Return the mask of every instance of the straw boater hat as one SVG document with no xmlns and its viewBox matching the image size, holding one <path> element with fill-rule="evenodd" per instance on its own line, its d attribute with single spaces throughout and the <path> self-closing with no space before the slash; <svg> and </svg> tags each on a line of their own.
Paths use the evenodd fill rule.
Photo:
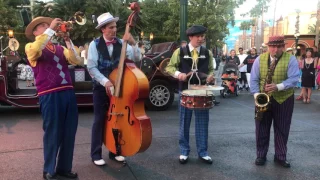
<svg viewBox="0 0 320 180">
<path fill-rule="evenodd" d="M 287 47 L 286 52 L 290 51 L 294 51 L 293 50 L 292 48 L 288 48 Z"/>
<path fill-rule="evenodd" d="M 279 46 L 284 45 L 286 44 L 284 40 L 284 36 L 273 36 L 269 37 L 269 42 L 266 44 L 269 46 Z"/>
<path fill-rule="evenodd" d="M 34 18 L 28 25 L 25 31 L 25 34 L 27 38 L 33 41 L 35 40 L 35 36 L 33 34 L 34 28 L 41 23 L 46 23 L 50 25 L 53 19 L 52 18 L 39 16 L 39 17 Z"/>
<path fill-rule="evenodd" d="M 100 15 L 97 19 L 98 25 L 97 24 L 96 29 L 100 29 L 103 25 L 113 22 L 117 22 L 119 19 L 119 17 L 114 17 L 108 12 L 106 13 L 104 13 Z"/>
</svg>

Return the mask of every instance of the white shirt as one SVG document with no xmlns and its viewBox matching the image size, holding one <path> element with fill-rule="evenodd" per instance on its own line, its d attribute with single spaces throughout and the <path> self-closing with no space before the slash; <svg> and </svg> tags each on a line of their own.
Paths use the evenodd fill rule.
<svg viewBox="0 0 320 180">
<path fill-rule="evenodd" d="M 238 55 L 240 62 L 241 65 L 247 56 L 247 54 L 240 54 Z M 247 72 L 247 65 L 245 65 L 240 68 L 239 69 L 240 72 Z"/>
</svg>

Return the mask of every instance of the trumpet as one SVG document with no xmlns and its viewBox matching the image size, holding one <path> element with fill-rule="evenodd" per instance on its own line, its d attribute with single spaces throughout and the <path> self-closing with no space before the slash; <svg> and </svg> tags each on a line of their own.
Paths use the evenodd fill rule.
<svg viewBox="0 0 320 180">
<path fill-rule="evenodd" d="M 87 20 L 85 14 L 83 12 L 79 11 L 75 13 L 74 16 L 69 19 L 69 21 L 64 21 L 59 25 L 57 30 L 56 31 L 56 36 L 61 37 L 67 36 L 66 35 L 67 33 L 73 29 L 73 24 L 83 25 L 85 24 Z"/>
</svg>

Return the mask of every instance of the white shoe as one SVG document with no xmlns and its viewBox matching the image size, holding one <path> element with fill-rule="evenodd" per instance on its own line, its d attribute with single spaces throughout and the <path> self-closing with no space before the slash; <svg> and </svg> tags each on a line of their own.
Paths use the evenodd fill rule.
<svg viewBox="0 0 320 180">
<path fill-rule="evenodd" d="M 114 157 L 116 161 L 121 162 L 125 161 L 125 157 L 123 156 L 116 156 Z"/>
<path fill-rule="evenodd" d="M 93 161 L 94 164 L 98 166 L 102 166 L 106 164 L 106 162 L 102 159 L 98 160 Z"/>
<path fill-rule="evenodd" d="M 203 159 L 206 160 L 212 160 L 210 156 L 209 156 L 200 157 Z"/>
<path fill-rule="evenodd" d="M 182 155 L 181 154 L 179 158 L 180 160 L 184 160 L 188 159 L 188 156 Z"/>
</svg>

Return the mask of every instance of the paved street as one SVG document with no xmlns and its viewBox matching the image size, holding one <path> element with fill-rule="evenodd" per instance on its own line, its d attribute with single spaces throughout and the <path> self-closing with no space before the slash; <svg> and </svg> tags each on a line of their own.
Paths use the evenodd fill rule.
<svg viewBox="0 0 320 180">
<path fill-rule="evenodd" d="M 320 179 L 320 121 L 319 117 L 320 101 L 320 91 L 314 91 L 311 104 L 304 104 L 300 101 L 296 102 L 288 145 L 288 159 L 291 163 L 291 169 L 285 169 L 276 165 L 273 161 L 274 150 L 273 135 L 271 139 L 268 160 L 265 166 L 259 167 L 254 165 L 255 155 L 255 134 L 253 116 L 253 98 L 246 92 L 241 93 L 239 97 L 229 97 L 225 99 L 220 99 L 221 105 L 214 107 L 210 112 L 210 122 L 209 153 L 213 159 L 213 165 L 208 165 L 198 160 L 195 147 L 194 124 L 192 124 L 190 142 L 192 149 L 189 162 L 185 165 L 180 165 L 178 161 L 179 154 L 178 137 L 179 121 L 177 107 L 178 103 L 176 98 L 173 105 L 169 110 L 162 112 L 146 111 L 152 120 L 153 130 L 153 137 L 151 147 L 145 152 L 132 157 L 128 157 L 126 166 L 107 160 L 107 150 L 103 155 L 107 162 L 107 166 L 100 168 L 93 165 L 90 158 L 90 146 L 91 128 L 93 117 L 93 108 L 80 108 L 79 121 L 74 158 L 74 171 L 78 172 L 79 179 L 86 180 L 133 180 L 137 179 L 142 180 L 192 180 L 197 179 L 238 180 L 253 180 L 257 179 L 270 180 L 286 179 L 291 180 L 313 180 Z M 0 107 L 0 180 L 42 180 L 43 155 L 42 140 L 42 122 L 40 114 L 37 109 L 20 109 L 8 107 Z M 296 90 L 296 95 L 300 92 Z"/>
</svg>

